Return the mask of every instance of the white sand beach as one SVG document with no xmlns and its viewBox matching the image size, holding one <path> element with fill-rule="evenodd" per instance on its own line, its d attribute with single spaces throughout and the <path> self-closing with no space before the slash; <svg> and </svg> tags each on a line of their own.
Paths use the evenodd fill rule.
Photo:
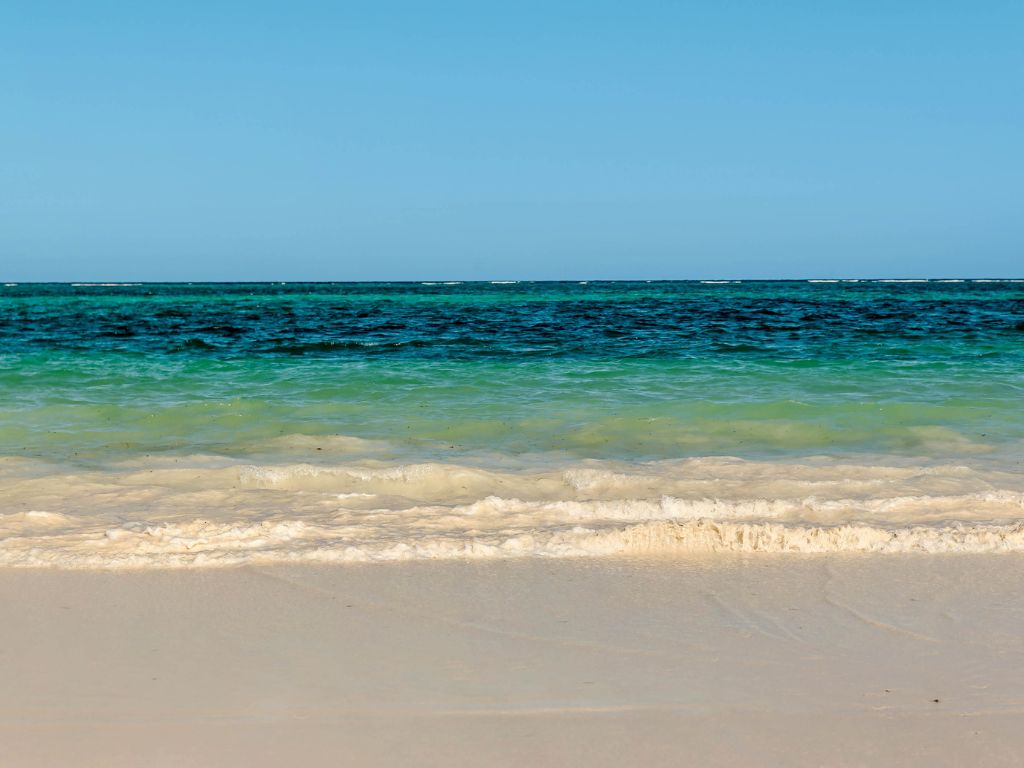
<svg viewBox="0 0 1024 768">
<path fill-rule="evenodd" d="M 1015 554 L 961 555 L 772 555 L 637 559 L 614 558 L 130 571 L 0 570 L 0 766 L 23 766 L 490 766 L 750 766 L 1021 765 L 1024 755 L 1024 605 L 1019 586 L 1024 557 Z"/>
</svg>

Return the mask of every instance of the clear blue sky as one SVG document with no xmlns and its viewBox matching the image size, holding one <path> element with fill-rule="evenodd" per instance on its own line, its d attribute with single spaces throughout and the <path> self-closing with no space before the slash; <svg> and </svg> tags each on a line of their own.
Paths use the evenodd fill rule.
<svg viewBox="0 0 1024 768">
<path fill-rule="evenodd" d="M 1024 3 L 992 1 L 814 2 L 387 2 L 58 2 L 6 0 L 0 14 L 0 280 L 635 278 L 894 276 L 1022 276 L 1024 266 Z"/>
</svg>

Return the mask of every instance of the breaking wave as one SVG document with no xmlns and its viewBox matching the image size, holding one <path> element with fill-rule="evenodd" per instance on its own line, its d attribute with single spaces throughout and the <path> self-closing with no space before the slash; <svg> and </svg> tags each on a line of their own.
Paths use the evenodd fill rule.
<svg viewBox="0 0 1024 768">
<path fill-rule="evenodd" d="M 945 553 L 1024 552 L 1024 488 L 1019 474 L 954 465 L 858 464 L 812 459 L 802 463 L 758 462 L 718 457 L 642 463 L 588 462 L 543 468 L 517 469 L 435 463 L 311 465 L 240 465 L 193 456 L 184 464 L 161 466 L 127 463 L 120 468 L 61 474 L 42 472 L 25 461 L 7 462 L 6 498 L 0 507 L 0 566 L 77 568 L 220 567 L 256 563 L 336 562 L 632 555 L 651 556 L 726 553 Z"/>
<path fill-rule="evenodd" d="M 861 524 L 828 526 L 735 522 L 702 518 L 683 521 L 654 521 L 619 527 L 573 527 L 488 535 L 409 535 L 399 540 L 381 538 L 362 541 L 343 528 L 331 529 L 297 520 L 255 523 L 216 523 L 205 520 L 150 526 L 132 526 L 39 539 L 29 537 L 4 543 L 0 550 L 0 565 L 10 567 L 56 567 L 74 569 L 225 567 L 248 564 L 339 563 L 386 561 L 645 555 L 652 556 L 729 553 L 788 553 L 808 555 L 855 553 L 904 554 L 995 553 L 1024 552 L 1024 522 L 1005 524 L 963 524 L 890 528 Z"/>
</svg>

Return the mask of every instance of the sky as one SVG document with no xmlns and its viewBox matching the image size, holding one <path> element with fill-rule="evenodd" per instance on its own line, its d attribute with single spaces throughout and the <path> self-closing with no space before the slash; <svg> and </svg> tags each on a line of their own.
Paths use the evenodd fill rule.
<svg viewBox="0 0 1024 768">
<path fill-rule="evenodd" d="M 0 5 L 0 280 L 695 279 L 710 278 L 1024 276 L 1024 3 L 999 1 L 803 2 L 479 2 L 376 0 L 372 2 L 66 2 L 7 0 Z"/>
</svg>

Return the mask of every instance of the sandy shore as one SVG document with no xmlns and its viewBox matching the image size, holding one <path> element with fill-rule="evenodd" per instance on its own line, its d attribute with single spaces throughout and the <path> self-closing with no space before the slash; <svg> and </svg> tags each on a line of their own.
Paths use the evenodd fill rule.
<svg viewBox="0 0 1024 768">
<path fill-rule="evenodd" d="M 1024 758 L 1024 597 L 1019 588 L 1024 555 L 972 556 L 762 556 L 675 560 L 546 560 L 111 573 L 0 569 L 0 766 L 11 766 L 662 765 L 1020 765 Z"/>
</svg>

